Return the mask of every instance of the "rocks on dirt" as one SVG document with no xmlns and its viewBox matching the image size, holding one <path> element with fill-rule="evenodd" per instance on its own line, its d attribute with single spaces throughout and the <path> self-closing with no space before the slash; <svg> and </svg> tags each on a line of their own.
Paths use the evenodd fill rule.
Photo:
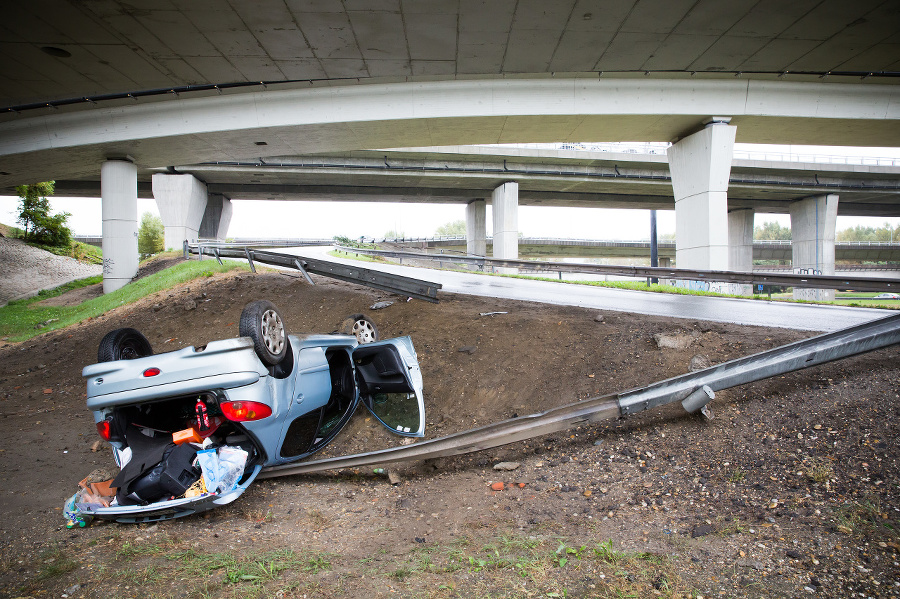
<svg viewBox="0 0 900 599">
<path fill-rule="evenodd" d="M 386 308 L 392 305 L 395 302 L 389 301 L 380 301 L 371 305 L 370 308 L 372 310 L 378 310 Z"/>
<path fill-rule="evenodd" d="M 499 462 L 493 466 L 493 469 L 499 471 L 512 471 L 517 469 L 522 465 L 518 462 Z"/>
<path fill-rule="evenodd" d="M 699 340 L 700 335 L 699 331 L 693 331 L 689 333 L 682 332 L 659 333 L 652 335 L 659 349 L 667 349 L 682 350 L 686 349 Z"/>
<path fill-rule="evenodd" d="M 713 364 L 711 360 L 706 356 L 701 354 L 695 354 L 691 359 L 689 365 L 689 370 L 693 372 L 705 369 L 711 367 Z"/>
<path fill-rule="evenodd" d="M 594 321 L 600 323 L 604 322 L 604 315 L 600 314 L 599 314 L 594 317 Z"/>
<path fill-rule="evenodd" d="M 708 535 L 715 532 L 715 527 L 710 524 L 701 524 L 694 527 L 691 532 L 691 537 L 696 538 Z"/>
<path fill-rule="evenodd" d="M 463 353 L 469 354 L 470 355 L 475 353 L 478 347 L 474 346 L 463 346 L 458 349 L 458 352 Z"/>
</svg>

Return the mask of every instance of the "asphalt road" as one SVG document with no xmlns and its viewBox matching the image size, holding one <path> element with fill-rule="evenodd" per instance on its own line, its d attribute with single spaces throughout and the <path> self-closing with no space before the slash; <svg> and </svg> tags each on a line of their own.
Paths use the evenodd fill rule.
<svg viewBox="0 0 900 599">
<path fill-rule="evenodd" d="M 760 300 L 676 295 L 508 278 L 385 264 L 347 260 L 328 255 L 329 246 L 272 249 L 275 251 L 359 266 L 439 283 L 443 286 L 441 291 L 480 296 L 502 298 L 643 314 L 750 325 L 814 331 L 834 331 L 889 315 L 893 311 L 879 309 L 791 303 Z"/>
</svg>

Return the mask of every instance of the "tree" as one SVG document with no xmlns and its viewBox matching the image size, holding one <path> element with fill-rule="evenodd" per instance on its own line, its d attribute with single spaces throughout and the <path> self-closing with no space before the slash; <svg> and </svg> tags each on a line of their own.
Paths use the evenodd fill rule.
<svg viewBox="0 0 900 599">
<path fill-rule="evenodd" d="M 792 235 L 791 228 L 782 226 L 777 222 L 773 221 L 771 222 L 765 222 L 763 225 L 754 227 L 754 239 L 759 240 L 792 240 Z"/>
<path fill-rule="evenodd" d="M 33 232 L 39 221 L 49 213 L 49 202 L 46 196 L 53 194 L 55 182 L 51 181 L 28 185 L 20 185 L 15 188 L 20 198 L 17 222 L 24 226 L 24 239 L 28 242 L 33 236 Z"/>
<path fill-rule="evenodd" d="M 47 196 L 54 194 L 55 182 L 50 181 L 33 184 L 16 186 L 16 190 L 20 197 L 19 210 L 17 222 L 24 226 L 24 240 L 51 246 L 70 246 L 72 233 L 66 224 L 70 214 L 66 212 L 50 215 L 50 208 Z"/>
<path fill-rule="evenodd" d="M 157 216 L 149 212 L 145 212 L 142 216 L 138 234 L 138 249 L 142 260 L 143 259 L 160 252 L 164 249 L 164 227 L 161 219 Z"/>
<path fill-rule="evenodd" d="M 440 226 L 436 229 L 435 236 L 462 236 L 466 235 L 466 222 L 463 220 L 456 220 Z"/>
<path fill-rule="evenodd" d="M 859 225 L 839 231 L 836 235 L 836 240 L 846 242 L 888 242 L 900 240 L 900 225 L 896 228 L 892 227 L 890 223 L 885 222 L 883 226 L 878 228 Z"/>
<path fill-rule="evenodd" d="M 384 239 L 405 239 L 405 233 L 401 231 L 401 232 L 394 230 L 388 230 L 384 235 Z"/>
</svg>

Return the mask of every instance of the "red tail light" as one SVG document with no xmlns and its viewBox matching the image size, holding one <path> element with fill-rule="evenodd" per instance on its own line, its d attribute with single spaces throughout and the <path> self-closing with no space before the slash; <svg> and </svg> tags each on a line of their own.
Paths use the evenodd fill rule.
<svg viewBox="0 0 900 599">
<path fill-rule="evenodd" d="M 102 420 L 104 421 L 97 422 L 96 425 L 99 434 L 105 441 L 110 441 L 111 437 L 111 432 L 110 421 L 106 420 Z"/>
<path fill-rule="evenodd" d="M 259 402 L 247 401 L 232 401 L 220 403 L 220 408 L 224 416 L 229 420 L 238 422 L 245 421 L 252 421 L 266 418 L 272 414 L 271 408 L 267 405 Z"/>
<path fill-rule="evenodd" d="M 152 367 L 147 369 L 143 372 L 143 376 L 146 377 L 151 377 L 159 375 L 161 372 L 159 368 Z"/>
</svg>

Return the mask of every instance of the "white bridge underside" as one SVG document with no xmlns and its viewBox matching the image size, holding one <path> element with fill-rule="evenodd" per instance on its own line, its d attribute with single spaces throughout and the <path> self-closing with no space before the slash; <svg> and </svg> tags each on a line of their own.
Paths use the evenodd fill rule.
<svg viewBox="0 0 900 599">
<path fill-rule="evenodd" d="M 131 156 L 139 171 L 160 166 L 373 148 L 554 141 L 675 141 L 698 130 L 713 116 L 731 117 L 739 142 L 828 145 L 893 146 L 900 140 L 900 86 L 862 83 L 800 83 L 769 80 L 631 77 L 613 79 L 595 75 L 591 78 L 486 79 L 300 87 L 197 97 L 165 97 L 157 101 L 145 100 L 49 112 L 28 111 L 0 123 L 0 187 L 47 179 L 95 178 L 100 162 L 115 156 Z"/>
</svg>

